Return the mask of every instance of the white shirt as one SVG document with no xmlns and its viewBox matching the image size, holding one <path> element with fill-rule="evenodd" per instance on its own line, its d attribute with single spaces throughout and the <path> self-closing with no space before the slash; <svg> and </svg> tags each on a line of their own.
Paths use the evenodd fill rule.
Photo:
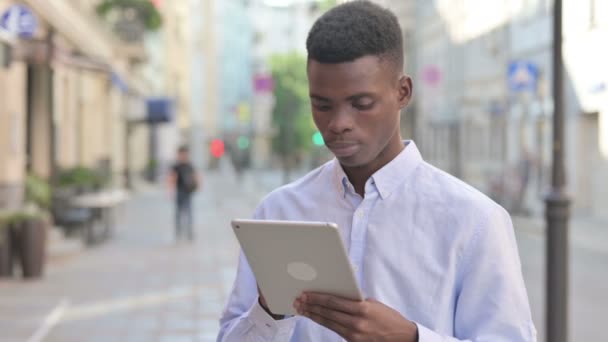
<svg viewBox="0 0 608 342">
<path fill-rule="evenodd" d="M 533 324 L 512 225 L 509 215 L 505 210 L 477 190 L 423 161 L 415 144 L 411 140 L 398 156 L 374 174 L 365 184 L 365 197 L 356 194 L 338 161 L 334 159 L 295 182 L 275 190 L 264 199 L 253 217 L 260 219 L 333 222 L 338 224 L 364 294 L 398 311 L 418 326 L 420 342 L 451 341 L 499 342 L 536 341 L 536 332 Z M 256 280 L 242 253 L 234 287 L 220 322 L 221 330 L 217 341 L 343 341 L 338 335 L 304 317 L 296 317 L 275 321 L 259 306 Z"/>
</svg>

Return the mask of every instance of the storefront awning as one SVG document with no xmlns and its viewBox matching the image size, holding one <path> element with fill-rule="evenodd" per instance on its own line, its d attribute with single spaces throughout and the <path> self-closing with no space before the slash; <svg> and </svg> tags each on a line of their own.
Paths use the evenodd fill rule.
<svg viewBox="0 0 608 342">
<path fill-rule="evenodd" d="M 173 99 L 165 97 L 146 98 L 147 116 L 147 123 L 164 123 L 173 121 L 174 113 L 174 103 Z"/>
</svg>

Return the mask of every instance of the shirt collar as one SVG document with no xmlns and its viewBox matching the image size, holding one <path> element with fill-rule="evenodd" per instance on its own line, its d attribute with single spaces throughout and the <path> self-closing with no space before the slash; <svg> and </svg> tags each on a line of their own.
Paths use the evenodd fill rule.
<svg viewBox="0 0 608 342">
<path fill-rule="evenodd" d="M 345 198 L 347 194 L 351 189 L 354 194 L 354 189 L 350 183 L 344 171 L 337 158 L 332 159 L 333 174 L 336 188 L 339 194 L 340 194 Z"/>
<path fill-rule="evenodd" d="M 392 160 L 376 172 L 371 177 L 371 181 L 375 186 L 382 199 L 389 197 L 393 191 L 407 179 L 418 165 L 423 161 L 422 157 L 414 141 L 410 140 L 404 141 L 405 148 Z M 336 185 L 339 192 L 344 196 L 351 190 L 354 194 L 354 190 L 338 160 L 334 158 L 334 165 L 336 178 Z"/>
</svg>

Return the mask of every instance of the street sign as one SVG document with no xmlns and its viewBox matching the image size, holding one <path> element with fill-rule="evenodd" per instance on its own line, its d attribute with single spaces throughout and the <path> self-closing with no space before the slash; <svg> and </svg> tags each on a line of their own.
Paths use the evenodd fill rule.
<svg viewBox="0 0 608 342">
<path fill-rule="evenodd" d="M 173 120 L 174 112 L 174 104 L 172 99 L 161 97 L 157 98 L 150 98 L 146 99 L 147 111 L 147 122 L 156 124 L 161 123 L 171 122 Z"/>
<path fill-rule="evenodd" d="M 422 79 L 425 85 L 427 85 L 433 88 L 435 88 L 441 83 L 442 79 L 442 72 L 440 68 L 438 66 L 434 65 L 428 65 L 423 68 L 422 73 Z"/>
<path fill-rule="evenodd" d="M 129 89 L 129 87 L 127 83 L 120 77 L 120 75 L 115 72 L 112 72 L 110 77 L 111 81 L 111 84 L 114 86 L 123 93 L 127 93 Z"/>
<path fill-rule="evenodd" d="M 539 74 L 538 66 L 532 62 L 520 60 L 518 61 L 511 62 L 508 67 L 508 82 L 510 90 L 516 92 L 532 92 L 536 91 Z"/>
<path fill-rule="evenodd" d="M 12 35 L 24 38 L 31 38 L 34 34 L 38 26 L 38 22 L 34 13 L 27 7 L 20 4 L 10 6 L 7 10 L 5 10 L 0 17 L 0 28 Z"/>
<path fill-rule="evenodd" d="M 273 91 L 274 85 L 272 75 L 268 74 L 258 74 L 254 76 L 254 89 L 255 93 L 269 93 Z"/>
</svg>

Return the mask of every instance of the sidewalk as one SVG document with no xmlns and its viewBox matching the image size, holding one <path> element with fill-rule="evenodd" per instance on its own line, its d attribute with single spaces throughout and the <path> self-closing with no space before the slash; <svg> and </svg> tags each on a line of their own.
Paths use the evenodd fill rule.
<svg viewBox="0 0 608 342">
<path fill-rule="evenodd" d="M 568 299 L 569 341 L 605 341 L 605 332 L 602 328 L 608 309 L 608 298 L 605 291 L 605 285 L 608 281 L 608 270 L 605 266 L 608 262 L 608 228 L 601 222 L 595 221 L 582 217 L 574 217 L 570 222 L 570 241 L 568 253 Z M 532 311 L 532 315 L 538 332 L 539 341 L 543 341 L 545 336 L 546 298 L 548 286 L 546 275 L 547 262 L 546 257 L 546 244 L 545 223 L 543 217 L 513 217 L 513 221 L 522 265 L 522 270 L 527 289 Z"/>
<path fill-rule="evenodd" d="M 282 184 L 281 171 L 249 171 L 239 182 L 229 169 L 204 174 L 203 192 L 195 197 L 194 204 L 197 238 L 194 243 L 174 242 L 172 202 L 161 185 L 147 186 L 135 193 L 127 205 L 126 214 L 114 238 L 106 243 L 50 262 L 45 277 L 39 280 L 25 282 L 19 279 L 0 281 L 0 342 L 165 341 L 214 341 L 219 328 L 218 319 L 232 286 L 237 264 L 238 245 L 229 226 L 229 220 L 236 217 L 250 217 L 262 196 Z M 571 223 L 572 259 L 572 331 L 577 340 L 597 340 L 599 322 L 604 315 L 605 303 L 602 286 L 608 277 L 603 270 L 608 256 L 608 226 L 583 218 L 574 218 Z M 543 302 L 545 285 L 543 281 L 543 258 L 544 222 L 542 218 L 513 217 L 525 276 L 537 326 L 542 333 Z"/>
<path fill-rule="evenodd" d="M 594 252 L 608 255 L 608 222 L 602 222 L 601 220 L 578 216 L 571 218 L 569 227 L 570 231 L 570 244 Z M 533 216 L 532 217 L 514 216 L 512 218 L 515 229 L 525 233 L 536 235 L 545 236 L 546 226 L 545 218 Z"/>
<path fill-rule="evenodd" d="M 94 341 L 214 341 L 219 329 L 218 318 L 230 292 L 236 271 L 238 247 L 229 226 L 229 219 L 236 217 L 250 217 L 259 200 L 280 180 L 277 175 L 260 173 L 245 176 L 241 183 L 237 183 L 230 171 L 206 173 L 203 192 L 195 197 L 194 204 L 197 238 L 196 242 L 175 242 L 173 228 L 173 210 L 171 200 L 161 186 L 147 187 L 134 195 L 127 204 L 126 215 L 112 240 L 64 258 L 51 260 L 42 279 L 25 282 L 20 279 L 0 280 L 0 342 L 44 341 L 71 342 Z"/>
</svg>

